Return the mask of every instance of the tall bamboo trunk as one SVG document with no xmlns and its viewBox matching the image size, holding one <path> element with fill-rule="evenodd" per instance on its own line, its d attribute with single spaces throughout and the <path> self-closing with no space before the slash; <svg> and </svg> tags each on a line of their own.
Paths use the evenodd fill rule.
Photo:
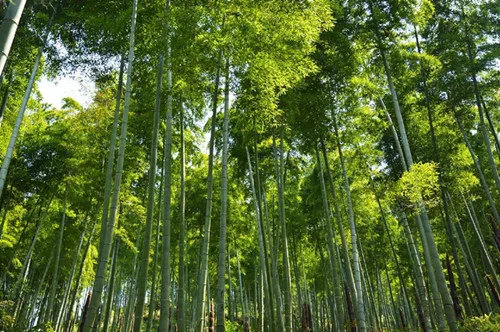
<svg viewBox="0 0 500 332">
<path fill-rule="evenodd" d="M 59 269 L 59 265 L 61 254 L 63 239 L 65 224 L 66 220 L 67 204 L 67 199 L 68 183 L 66 186 L 64 197 L 63 209 L 61 221 L 59 227 L 59 234 L 57 243 L 57 247 L 55 256 L 54 271 L 52 279 L 52 283 L 46 312 L 45 313 L 44 322 L 52 321 L 52 318 L 54 310 L 54 306 L 56 294 L 58 283 Z"/>
<path fill-rule="evenodd" d="M 441 213 L 442 218 L 446 226 L 446 233 L 451 247 L 453 258 L 457 265 L 461 285 L 465 285 L 465 282 L 461 273 L 461 268 L 459 263 L 455 240 L 451 228 L 451 223 L 448 202 L 445 196 L 445 184 L 442 177 L 442 173 L 438 172 L 438 178 L 440 187 L 441 199 L 444 209 L 444 215 Z M 424 68 L 424 64 L 420 61 L 420 70 L 422 79 L 425 101 L 425 105 L 427 110 L 427 114 L 430 131 L 433 150 L 433 156 L 436 163 L 440 164 L 439 152 L 437 148 L 437 142 L 434 127 L 433 114 L 430 103 L 429 93 L 427 83 L 427 76 Z M 417 44 L 417 49 L 419 53 L 421 53 L 421 49 L 417 27 L 414 25 L 414 32 Z M 464 303 L 467 309 L 467 297 L 465 293 L 465 289 L 461 287 L 463 298 L 464 296 Z"/>
<path fill-rule="evenodd" d="M 428 245 L 427 251 L 433 268 L 429 271 L 429 278 L 435 278 L 441 298 L 449 329 L 454 332 L 458 329 L 452 300 L 446 282 L 442 266 L 431 226 L 423 202 L 419 202 L 421 212 L 422 226 L 423 233 L 421 235 L 425 240 Z M 393 103 L 394 109 L 402 143 L 404 157 L 406 161 L 409 170 L 413 164 L 413 160 L 401 110 L 397 94 L 393 84 L 391 71 L 388 62 L 382 42 L 382 38 L 378 29 L 378 23 L 373 15 L 373 10 L 371 2 L 369 2 L 370 10 L 376 26 L 375 30 L 378 46 L 382 59 L 387 80 Z"/>
<path fill-rule="evenodd" d="M 384 210 L 382 207 L 380 200 L 376 192 L 372 179 L 370 177 L 370 182 L 372 186 L 377 204 L 379 208 L 384 226 L 384 228 L 387 232 L 393 258 L 396 265 L 396 270 L 401 286 L 403 292 L 404 300 L 407 306 L 409 306 L 409 298 L 407 288 L 404 279 L 399 261 L 392 238 L 392 237 L 387 221 Z M 424 296 L 425 302 L 425 306 L 422 312 L 424 316 L 424 321 L 425 331 L 429 331 L 432 330 L 428 305 L 426 296 Z"/>
<path fill-rule="evenodd" d="M 27 0 L 13 0 L 15 1 L 10 1 L 8 6 L 0 28 L 0 76 L 2 76 L 9 53 L 23 12 Z"/>
<path fill-rule="evenodd" d="M 162 211 L 161 204 L 163 201 L 163 181 L 160 181 L 160 184 L 157 207 L 158 205 L 157 216 L 156 233 L 154 255 L 153 262 L 152 279 L 150 293 L 149 312 L 147 324 L 146 329 L 147 332 L 151 331 L 156 310 L 155 303 L 156 305 L 157 283 L 157 279 L 158 261 L 160 246 L 160 236 L 162 215 Z M 161 173 L 161 177 L 163 180 L 164 171 L 164 167 L 162 167 Z"/>
<path fill-rule="evenodd" d="M 280 135 L 280 140 L 279 159 L 278 156 L 278 151 L 274 145 L 275 170 L 278 193 L 278 199 L 279 217 L 282 235 L 283 247 L 283 254 L 284 292 L 284 325 L 281 331 L 292 331 L 292 320 L 291 277 L 289 261 L 289 254 L 287 232 L 286 227 L 285 204 L 284 188 L 285 186 L 284 155 L 284 137 L 283 133 L 284 129 L 282 127 Z M 278 311 L 278 323 L 282 320 L 282 315 L 281 311 Z M 275 296 L 279 296 L 279 294 L 275 294 Z M 275 141 L 272 142 L 275 146 Z"/>
<path fill-rule="evenodd" d="M 127 136 L 128 119 L 130 106 L 132 77 L 134 56 L 134 44 L 137 10 L 137 4 L 138 0 L 133 0 L 128 60 L 127 77 L 124 108 L 122 120 L 120 139 L 120 143 L 115 177 L 113 194 L 111 202 L 109 218 L 104 230 L 105 234 L 103 238 L 103 243 L 100 247 L 97 270 L 93 288 L 93 295 L 91 299 L 87 314 L 84 321 L 82 332 L 90 332 L 93 326 L 101 301 L 102 294 L 105 283 L 106 272 L 110 254 L 117 211 L 121 182 L 122 178 Z"/>
<path fill-rule="evenodd" d="M 22 298 L 22 294 L 24 290 L 26 278 L 32 261 L 33 253 L 41 231 L 53 200 L 54 195 L 52 195 L 44 212 L 41 204 L 39 210 L 38 217 L 38 221 L 36 225 L 35 232 L 33 236 L 27 253 L 24 260 L 18 279 L 14 285 L 13 290 L 13 296 L 16 300 L 15 310 L 14 314 L 14 318 L 16 317 L 19 305 Z M 18 242 L 19 245 L 22 235 Z"/>
<path fill-rule="evenodd" d="M 185 287 L 186 281 L 185 265 L 186 237 L 185 211 L 186 205 L 186 200 L 185 179 L 186 175 L 185 154 L 184 127 L 184 115 L 183 110 L 181 107 L 180 130 L 180 156 L 181 160 L 180 199 L 179 206 L 180 204 L 180 222 L 179 263 L 179 282 L 178 293 L 177 314 L 178 332 L 185 332 L 186 328 L 185 323 L 185 305 L 186 291 Z"/>
<path fill-rule="evenodd" d="M 132 277 L 129 282 L 129 287 L 127 299 L 126 309 L 124 317 L 125 321 L 125 326 L 124 331 L 129 332 L 132 327 L 135 326 L 135 318 L 133 312 L 136 300 L 137 291 L 137 287 L 136 280 L 137 280 L 139 271 L 138 266 L 139 265 L 138 258 L 138 254 L 137 251 L 134 255 L 133 264 Z M 139 223 L 137 229 L 135 247 L 140 252 L 141 234 L 141 228 L 142 224 Z"/>
<path fill-rule="evenodd" d="M 456 314 L 458 320 L 462 320 L 462 310 L 461 308 L 456 285 L 455 280 L 449 255 L 446 255 L 446 266 L 448 274 L 448 278 L 450 287 L 451 294 L 453 301 Z"/>
<path fill-rule="evenodd" d="M 25 91 L 23 98 L 12 132 L 0 170 L 0 199 L 1 201 L 3 190 L 5 185 L 10 164 L 13 155 L 14 149 L 19 133 L 21 125 L 35 81 L 42 56 L 46 45 L 50 35 L 50 33 L 58 7 L 57 5 L 48 24 L 42 43 L 38 51 L 28 84 Z M 0 31 L 0 38 L 4 37 L 3 31 Z M 18 0 L 22 2 L 26 0 Z"/>
<path fill-rule="evenodd" d="M 215 81 L 215 86 L 214 93 L 212 97 L 213 104 L 212 107 L 212 112 L 210 136 L 209 147 L 208 173 L 207 180 L 207 195 L 203 242 L 201 254 L 201 269 L 198 276 L 198 290 L 197 294 L 193 319 L 194 321 L 194 327 L 196 332 L 202 332 L 203 328 L 204 315 L 205 311 L 205 300 L 207 291 L 208 273 L 208 260 L 210 236 L 213 187 L 213 166 L 216 124 L 217 106 L 217 100 L 219 93 L 220 74 L 222 57 L 222 50 L 220 50 L 218 56 L 218 60 Z"/>
<path fill-rule="evenodd" d="M 410 251 L 414 258 L 414 262 L 418 266 L 414 266 L 415 276 L 419 298 L 423 316 L 425 329 L 427 331 L 432 330 L 431 317 L 429 310 L 430 306 L 423 274 L 422 269 L 421 261 L 412 236 L 405 214 L 403 212 L 403 224 L 404 230 L 409 241 Z M 401 164 L 404 171 L 408 171 L 407 163 L 400 142 L 398 134 L 393 124 L 392 119 L 385 106 L 383 99 L 379 98 L 386 115 L 386 117 L 390 126 L 399 155 Z M 430 282 L 433 283 L 435 289 L 435 279 L 433 274 L 429 274 Z M 420 227 L 422 224 L 419 218 L 418 219 Z M 437 292 L 432 293 L 437 295 Z"/>
<path fill-rule="evenodd" d="M 292 244 L 291 257 L 293 269 L 295 285 L 296 289 L 297 297 L 297 306 L 299 315 L 298 319 L 302 321 L 302 315 L 303 313 L 301 308 L 303 307 L 304 300 L 302 291 L 300 283 L 300 279 L 299 275 L 298 264 L 297 265 L 298 259 L 296 241 L 295 237 L 292 237 Z"/>
<path fill-rule="evenodd" d="M 278 268 L 278 263 L 274 248 L 274 244 L 267 206 L 265 183 L 262 187 L 262 192 L 261 199 L 257 196 L 257 201 L 261 201 L 263 203 L 256 207 L 259 208 L 259 223 L 263 239 L 263 251 L 266 270 L 264 275 L 265 281 L 268 286 L 265 293 L 265 299 L 266 312 L 268 316 L 268 327 L 271 332 L 277 329 L 278 322 L 274 319 L 275 315 L 274 310 L 274 294 L 281 294 L 279 281 Z M 257 144 L 254 143 L 256 168 L 256 177 L 259 184 L 260 182 L 260 173 L 258 165 L 259 163 Z M 261 209 L 263 207 L 266 213 L 262 213 Z M 280 297 L 276 297 L 276 301 L 280 301 Z M 281 306 L 281 302 L 276 305 Z"/>
<path fill-rule="evenodd" d="M 498 228 L 493 219 L 491 215 L 488 216 L 489 221 L 492 231 L 492 236 L 496 247 L 499 252 L 500 252 L 500 228 Z"/>
<path fill-rule="evenodd" d="M 318 150 L 316 147 L 316 155 L 322 196 L 325 222 L 328 234 L 328 244 L 330 252 L 329 253 L 330 263 L 332 267 L 332 276 L 335 296 L 334 301 L 335 312 L 334 319 L 334 326 L 335 330 L 341 329 L 343 325 L 343 305 L 341 285 L 338 268 L 339 265 L 336 258 L 336 253 L 337 251 L 335 242 L 335 235 L 333 230 L 331 216 L 326 191 L 326 189 L 320 155 Z"/>
<path fill-rule="evenodd" d="M 267 204 L 265 192 L 265 181 L 262 183 L 260 176 L 258 137 L 255 127 L 255 120 L 254 118 L 253 128 L 255 159 L 255 173 L 256 185 L 257 205 L 259 216 L 258 221 L 260 224 L 263 240 L 263 248 L 266 271 L 264 277 L 268 286 L 265 296 L 266 297 L 265 304 L 269 322 L 268 327 L 271 332 L 276 329 L 277 323 L 274 318 L 274 294 L 281 294 L 279 282 L 276 256 L 274 253 L 274 247 L 272 234 L 267 207 Z"/>
<path fill-rule="evenodd" d="M 0 127 L 1 125 L 4 117 L 8 100 L 11 93 L 10 88 L 13 83 L 14 77 L 14 68 L 13 70 L 12 68 L 10 76 L 9 81 L 5 89 L 0 108 Z M 0 239 L 1 237 L 1 228 L 0 230 Z M 0 208 L 1 210 L 1 206 L 0 204 Z M 0 81 L 1 83 L 1 78 Z"/>
<path fill-rule="evenodd" d="M 163 72 L 163 55 L 160 54 L 157 75 L 156 98 L 155 110 L 153 117 L 153 124 L 149 171 L 148 178 L 148 199 L 146 217 L 146 223 L 144 233 L 143 243 L 140 260 L 137 284 L 137 301 L 135 311 L 136 322 L 134 325 L 134 332 L 141 332 L 142 319 L 146 293 L 149 266 L 149 262 L 154 210 L 155 196 L 155 190 L 157 166 L 157 157 L 160 115 Z"/>
<path fill-rule="evenodd" d="M 234 322 L 234 317 L 235 303 L 233 285 L 231 277 L 231 249 L 228 243 L 227 248 L 227 255 L 226 253 L 227 261 L 227 276 L 229 292 L 228 293 L 228 318 L 230 322 Z"/>
<path fill-rule="evenodd" d="M 227 196 L 228 168 L 227 164 L 228 154 L 229 128 L 228 129 L 229 119 L 230 68 L 229 63 L 229 59 L 226 62 L 224 115 L 223 126 L 223 142 L 222 161 L 221 184 L 221 207 L 220 222 L 219 245 L 218 278 L 217 286 L 216 309 L 216 332 L 225 332 L 225 276 L 226 268 L 227 226 Z"/>
<path fill-rule="evenodd" d="M 238 272 L 239 292 L 239 296 L 241 304 L 242 316 L 243 323 L 245 324 L 247 320 L 247 312 L 245 309 L 244 299 L 243 292 L 243 285 L 242 280 L 240 263 L 238 251 L 236 253 Z"/>
<path fill-rule="evenodd" d="M 467 137 L 466 131 L 464 129 L 456 111 L 454 105 L 451 106 L 454 116 L 459 128 L 472 159 L 477 172 L 477 174 L 480 180 L 481 185 L 486 196 L 488 200 L 495 220 L 498 225 L 500 225 L 500 214 L 499 214 L 494 201 L 487 184 L 485 178 L 478 160 L 470 143 Z"/>
<path fill-rule="evenodd" d="M 67 301 L 70 291 L 76 269 L 81 248 L 83 244 L 88 225 L 88 213 L 85 218 L 84 226 L 84 230 L 83 230 L 79 241 L 77 247 L 73 261 L 73 264 L 70 271 L 70 275 L 69 275 L 61 302 L 61 304 L 58 309 L 56 318 L 55 327 L 56 332 L 60 329 L 61 325 L 61 321 L 67 306 Z"/>
<path fill-rule="evenodd" d="M 102 331 L 107 332 L 109 327 L 109 321 L 111 316 L 111 312 L 114 293 L 114 287 L 116 279 L 117 264 L 119 249 L 119 238 L 115 239 L 110 274 L 110 278 L 106 303 L 104 314 L 104 317 Z"/>
<path fill-rule="evenodd" d="M 500 153 L 500 141 L 498 135 L 498 134 L 492 121 L 491 116 L 485 103 L 483 98 L 481 96 L 481 103 L 490 128 L 491 133 L 494 138 L 495 148 L 496 146 L 497 152 L 499 155 Z M 1 121 L 0 123 L 1 125 Z"/>
<path fill-rule="evenodd" d="M 171 37 L 169 34 L 167 38 L 166 63 L 167 71 L 167 92 L 166 115 L 165 123 L 166 129 L 164 140 L 164 163 L 163 194 L 163 213 L 162 236 L 162 252 L 161 275 L 162 279 L 161 288 L 161 304 L 159 332 L 168 332 L 170 323 L 170 268 L 171 270 L 170 261 L 171 221 L 171 188 L 172 166 L 172 97 L 172 67 L 171 44 Z M 167 1 L 167 12 L 170 12 L 170 1 Z"/>
<path fill-rule="evenodd" d="M 101 228 L 99 246 L 99 250 L 102 250 L 102 246 L 104 243 L 109 214 L 111 191 L 113 176 L 114 165 L 117 136 L 117 132 L 119 124 L 120 107 L 121 103 L 123 86 L 123 80 L 125 61 L 125 57 L 123 54 L 121 57 L 117 90 L 115 98 L 115 105 L 110 141 L 105 178 L 105 186 L 103 198 L 103 205 L 101 217 Z"/>
<path fill-rule="evenodd" d="M 428 272 L 430 289 L 430 293 L 434 304 L 433 309 L 435 316 L 437 320 L 438 329 L 442 332 L 445 328 L 445 319 L 442 306 L 441 301 L 438 284 L 435 273 L 432 263 L 432 259 L 430 255 L 430 245 L 428 239 L 425 235 L 424 222 L 420 215 L 416 215 L 416 221 L 421 238 L 424 256 L 424 261 Z"/>
<path fill-rule="evenodd" d="M 87 255 L 91 245 L 94 232 L 96 224 L 96 221 L 94 221 L 92 228 L 90 232 L 81 258 L 81 262 L 79 266 L 78 272 L 76 273 L 77 277 L 75 284 L 71 293 L 70 301 L 68 303 L 68 309 L 66 317 L 64 324 L 64 331 L 70 331 L 72 328 L 72 321 L 71 317 L 73 313 L 73 309 L 76 303 L 76 300 L 79 288 L 84 267 Z"/>
<path fill-rule="evenodd" d="M 246 150 L 249 170 L 249 174 L 250 182 L 256 217 L 257 225 L 258 238 L 259 248 L 259 254 L 260 272 L 263 286 L 261 290 L 261 305 L 264 305 L 266 311 L 269 313 L 270 309 L 269 303 L 273 300 L 268 298 L 269 290 L 270 286 L 266 277 L 267 273 L 266 274 L 267 269 L 264 256 L 265 255 L 263 234 L 262 225 L 260 221 L 259 206 L 258 206 L 253 173 L 250 155 L 247 147 Z M 265 310 L 261 310 L 259 317 L 261 320 L 261 325 L 265 325 L 265 321 L 263 315 Z M 241 297 L 243 301 L 243 295 L 241 292 Z M 273 322 L 272 321 L 270 325 L 271 327 Z M 242 301 L 242 307 L 244 306 Z"/>
<path fill-rule="evenodd" d="M 486 149 L 489 163 L 491 168 L 493 178 L 496 185 L 497 190 L 500 194 L 500 179 L 497 168 L 496 163 L 493 156 L 491 148 L 491 143 L 489 137 L 488 131 L 485 124 L 483 111 L 483 105 L 481 101 L 481 97 L 478 84 L 475 70 L 471 69 L 471 74 L 476 104 L 478 111 L 480 121 L 479 125 L 480 129 Z M 466 28 L 467 48 L 467 53 L 471 67 L 473 69 L 475 62 L 472 52 L 472 42 L 468 35 L 468 31 L 467 24 L 465 24 Z M 462 7 L 462 15 L 465 20 L 465 14 Z M 498 139 L 495 132 L 493 128 L 493 134 L 497 140 Z"/>
<path fill-rule="evenodd" d="M 455 234 L 457 235 L 458 245 L 464 257 L 464 260 L 467 271 L 478 300 L 481 311 L 478 312 L 484 314 L 490 312 L 491 312 L 491 308 L 486 298 L 481 281 L 478 274 L 478 269 L 477 269 L 473 258 L 469 248 L 467 239 L 466 239 L 458 216 L 454 205 L 448 192 L 447 196 L 455 216 L 457 228 L 453 222 L 452 227 Z"/>
<path fill-rule="evenodd" d="M 26 318 L 28 321 L 28 327 L 32 326 L 31 325 L 31 321 L 33 320 L 33 314 L 36 307 L 37 299 L 38 301 L 41 290 L 43 285 L 44 287 L 45 280 L 47 276 L 54 256 L 54 251 L 56 250 L 52 250 L 49 258 L 47 262 L 41 279 L 37 280 L 38 285 L 34 293 L 34 299 L 31 304 L 29 309 L 27 311 Z M 15 325 L 16 328 L 19 325 Z M 19 327 L 23 328 L 23 325 Z"/>
<path fill-rule="evenodd" d="M 321 146 L 323 157 L 325 164 L 325 168 L 327 177 L 334 210 L 340 237 L 341 239 L 342 251 L 344 262 L 343 266 L 347 277 L 348 287 L 350 287 L 350 292 L 351 296 L 355 296 L 356 293 L 353 274 L 352 270 L 347 242 L 342 221 L 340 210 L 338 205 L 338 201 L 334 184 L 330 168 L 325 144 L 323 140 L 321 142 Z M 339 266 L 341 263 L 340 258 L 339 260 Z"/>
<path fill-rule="evenodd" d="M 356 295 L 356 310 L 357 326 L 359 327 L 359 331 L 364 332 L 366 329 L 365 314 L 363 290 L 361 283 L 361 272 L 359 256 L 357 245 L 357 233 L 354 213 L 350 189 L 350 185 L 346 169 L 342 151 L 341 144 L 336 121 L 334 115 L 334 126 L 337 143 L 337 145 L 345 187 L 348 207 L 351 236 L 351 242 L 353 257 L 353 267 Z"/>
<path fill-rule="evenodd" d="M 470 200 L 467 202 L 465 202 L 467 209 L 468 214 L 472 224 L 477 237 L 479 241 L 481 250 L 484 255 L 486 259 L 487 266 L 491 273 L 496 286 L 496 287 L 500 289 L 500 283 L 496 269 L 488 249 L 486 244 L 476 216 L 472 202 Z M 465 201 L 465 197 L 464 200 Z"/>
</svg>

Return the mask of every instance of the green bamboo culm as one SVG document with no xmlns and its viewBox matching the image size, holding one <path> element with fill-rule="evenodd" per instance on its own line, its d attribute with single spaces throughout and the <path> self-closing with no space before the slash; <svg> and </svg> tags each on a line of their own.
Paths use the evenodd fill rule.
<svg viewBox="0 0 500 332">
<path fill-rule="evenodd" d="M 228 167 L 227 163 L 228 155 L 229 133 L 229 110 L 230 76 L 230 71 L 229 60 L 227 60 L 226 64 L 224 108 L 223 141 L 222 163 L 221 178 L 221 208 L 220 223 L 219 246 L 218 276 L 216 306 L 216 332 L 225 332 L 225 289 L 226 253 L 227 241 L 226 236 L 227 232 L 227 228 L 226 224 L 227 220 L 227 204 L 228 197 L 227 193 L 228 181 Z"/>
<path fill-rule="evenodd" d="M 41 45 L 38 51 L 28 84 L 25 91 L 16 119 L 5 155 L 0 170 L 0 200 L 1 200 L 6 181 L 10 163 L 12 159 L 15 146 L 19 133 L 26 108 L 31 95 L 42 57 L 44 50 L 49 39 L 55 16 L 59 6 L 56 6 L 50 19 Z"/>
<path fill-rule="evenodd" d="M 155 190 L 157 166 L 157 157 L 160 115 L 161 101 L 161 94 L 163 74 L 163 68 L 164 60 L 163 55 L 160 55 L 159 60 L 157 74 L 156 101 L 153 116 L 152 143 L 151 144 L 149 173 L 148 176 L 148 195 L 147 202 L 146 223 L 144 233 L 143 242 L 139 266 L 137 285 L 137 301 L 135 309 L 135 317 L 140 318 L 143 316 L 149 266 L 149 257 L 153 224 L 153 220 L 155 197 Z M 134 332 L 140 332 L 143 319 L 136 319 L 134 326 Z"/>
<path fill-rule="evenodd" d="M 10 0 L 2 22 L 0 28 L 0 77 L 2 76 L 10 51 L 12 44 L 14 40 L 17 29 L 26 4 L 26 0 Z"/>
<path fill-rule="evenodd" d="M 124 163 L 127 133 L 128 119 L 130 106 L 132 79 L 134 55 L 134 47 L 137 10 L 138 0 L 133 0 L 128 59 L 127 76 L 124 107 L 121 126 L 120 140 L 113 192 L 110 209 L 109 219 L 105 228 L 101 230 L 106 235 L 100 239 L 104 241 L 99 250 L 97 271 L 92 290 L 92 297 L 82 329 L 83 332 L 90 332 L 93 327 L 96 316 L 101 303 L 102 294 L 105 283 L 106 273 L 108 263 L 111 250 L 115 222 L 117 213 L 118 203 Z"/>
</svg>

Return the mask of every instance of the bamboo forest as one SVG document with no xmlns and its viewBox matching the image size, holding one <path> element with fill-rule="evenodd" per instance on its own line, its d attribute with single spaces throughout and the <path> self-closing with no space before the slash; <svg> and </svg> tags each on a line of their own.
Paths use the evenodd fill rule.
<svg viewBox="0 0 500 332">
<path fill-rule="evenodd" d="M 0 13 L 0 331 L 76 332 L 105 331 L 141 332 L 268 331 L 500 331 L 500 1 L 491 0 L 1 0 Z M 50 93 L 60 96 L 58 103 L 48 101 L 42 82 L 55 82 Z M 71 89 L 63 83 L 78 77 L 89 89 Z"/>
</svg>

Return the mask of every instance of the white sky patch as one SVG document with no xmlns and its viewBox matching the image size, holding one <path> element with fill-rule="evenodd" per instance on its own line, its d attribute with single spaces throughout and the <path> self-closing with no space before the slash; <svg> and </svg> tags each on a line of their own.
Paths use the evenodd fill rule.
<svg viewBox="0 0 500 332">
<path fill-rule="evenodd" d="M 46 75 L 42 75 L 41 79 L 38 83 L 38 88 L 40 91 L 44 101 L 59 109 L 62 107 L 62 99 L 66 97 L 71 97 L 84 107 L 88 107 L 92 101 L 95 93 L 95 83 L 84 75 L 76 73 L 76 74 L 57 76 L 54 80 L 49 80 Z"/>
</svg>

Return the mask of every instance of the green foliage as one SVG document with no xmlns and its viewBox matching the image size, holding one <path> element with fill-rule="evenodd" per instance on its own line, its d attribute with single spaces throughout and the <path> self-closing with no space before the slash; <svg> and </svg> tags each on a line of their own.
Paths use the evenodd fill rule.
<svg viewBox="0 0 500 332">
<path fill-rule="evenodd" d="M 463 323 L 462 327 L 463 331 L 470 332 L 492 332 L 499 331 L 500 327 L 500 315 L 496 314 L 485 314 L 484 316 L 474 317 L 467 318 Z"/>
<path fill-rule="evenodd" d="M 225 323 L 225 330 L 228 332 L 235 332 L 242 331 L 242 327 L 236 322 L 232 322 L 228 320 L 226 320 Z"/>
<path fill-rule="evenodd" d="M 417 163 L 413 165 L 409 171 L 405 172 L 395 187 L 395 194 L 398 201 L 403 207 L 412 210 L 416 210 L 421 208 L 419 203 L 423 201 L 427 207 L 433 207 L 437 205 L 439 201 L 439 197 L 438 193 L 439 189 L 437 164 L 432 162 L 430 163 Z"/>
<path fill-rule="evenodd" d="M 54 328 L 53 327 L 52 322 L 47 322 L 49 323 L 43 323 L 33 327 L 28 330 L 28 332 L 55 332 Z"/>
<path fill-rule="evenodd" d="M 301 288 L 303 302 L 313 301 L 315 308 L 330 316 L 332 285 L 326 221 L 331 220 L 343 274 L 346 270 L 339 225 L 344 228 L 349 258 L 351 254 L 351 232 L 356 230 L 362 252 L 363 287 L 376 293 L 365 295 L 372 313 L 387 312 L 381 321 L 397 328 L 399 315 L 382 302 L 409 303 L 409 312 L 416 311 L 413 284 L 415 268 L 402 229 L 400 211 L 413 215 L 426 207 L 441 256 L 457 251 L 460 264 L 484 260 L 485 254 L 470 223 L 464 222 L 463 246 L 469 246 L 464 252 L 450 241 L 441 218 L 441 186 L 452 197 L 448 209 L 452 219 L 469 220 L 461 195 L 473 198 L 479 225 L 494 264 L 499 262 L 490 208 L 451 109 L 457 110 L 491 191 L 495 186 L 479 126 L 473 76 L 495 129 L 500 120 L 498 14 L 497 1 L 432 1 L 428 0 L 306 1 L 172 1 L 168 14 L 163 0 L 139 1 L 139 7 L 129 130 L 114 238 L 120 242 L 114 313 L 125 314 L 136 273 L 132 261 L 141 250 L 148 250 L 153 258 L 154 247 L 140 248 L 145 217 L 152 120 L 155 99 L 157 58 L 166 51 L 166 31 L 170 33 L 173 89 L 172 196 L 171 264 L 174 299 L 177 291 L 180 206 L 180 113 L 184 114 L 186 153 L 187 292 L 186 314 L 192 311 L 206 209 L 207 144 L 211 105 L 223 106 L 222 91 L 213 97 L 219 50 L 230 67 L 230 138 L 227 233 L 232 301 L 239 302 L 238 253 L 245 299 L 252 310 L 259 294 L 260 266 L 256 214 L 248 176 L 246 147 L 250 152 L 264 228 L 269 266 L 277 265 L 279 286 L 284 290 L 283 238 L 279 221 L 279 199 L 274 166 L 275 146 L 283 144 L 286 223 L 291 262 L 294 304 Z M 94 280 L 99 247 L 104 179 L 117 86 L 117 63 L 126 50 L 131 2 L 115 1 L 66 1 L 56 17 L 55 29 L 43 62 L 45 76 L 56 77 L 79 68 L 95 80 L 97 90 L 89 107 L 82 106 L 71 95 L 64 98 L 61 110 L 44 103 L 36 89 L 28 107 L 0 205 L 0 298 L 0 330 L 11 328 L 16 285 L 39 222 L 40 228 L 21 298 L 41 304 L 44 295 L 34 293 L 38 286 L 46 290 L 52 281 L 52 268 L 42 286 L 38 284 L 57 240 L 66 183 L 68 204 L 57 295 L 59 304 L 76 256 L 79 267 L 85 257 L 77 291 L 77 303 Z M 0 153 L 4 153 L 35 55 L 53 2 L 28 4 L 4 76 L 14 71 L 11 79 L 0 82 L 0 97 L 10 92 L 0 130 Z M 218 229 L 220 216 L 220 162 L 222 117 L 219 111 L 216 124 L 212 227 L 209 255 L 209 277 L 212 296 L 217 278 Z M 384 111 L 397 121 L 386 75 L 390 69 L 415 164 L 404 173 L 399 152 Z M 333 189 L 325 171 L 327 196 L 332 218 L 325 218 L 315 149 L 325 144 Z M 464 319 L 464 331 L 500 331 L 497 315 Z M 86 257 L 75 253 L 85 220 L 97 225 Z M 465 273 L 463 277 L 472 297 L 487 284 L 481 279 L 477 288 Z M 356 228 L 349 229 L 347 189 L 351 195 Z M 337 146 L 341 147 L 350 186 L 346 189 Z M 159 141 L 157 177 L 163 172 L 163 139 Z M 227 331 L 243 331 L 242 323 L 226 321 Z M 161 91 L 162 123 L 169 91 Z M 492 273 L 482 264 L 476 264 L 479 276 Z M 402 299 L 401 281 L 407 285 L 409 300 Z M 388 236 L 392 237 L 400 271 L 393 257 Z M 163 213 L 163 205 L 156 203 L 154 221 Z M 51 324 L 34 327 L 32 331 L 51 331 Z M 162 187 L 159 180 L 154 187 L 157 201 Z M 382 220 L 382 212 L 388 224 L 389 235 Z M 160 137 L 165 133 L 165 123 L 161 124 Z M 302 317 L 294 306 L 296 321 Z M 497 194 L 492 190 L 494 202 L 499 203 Z"/>
<path fill-rule="evenodd" d="M 0 301 L 0 330 L 4 331 L 8 331 L 11 329 L 12 325 L 14 322 L 14 318 L 12 315 L 12 309 L 14 305 L 14 301 L 8 300 L 4 300 Z"/>
</svg>

